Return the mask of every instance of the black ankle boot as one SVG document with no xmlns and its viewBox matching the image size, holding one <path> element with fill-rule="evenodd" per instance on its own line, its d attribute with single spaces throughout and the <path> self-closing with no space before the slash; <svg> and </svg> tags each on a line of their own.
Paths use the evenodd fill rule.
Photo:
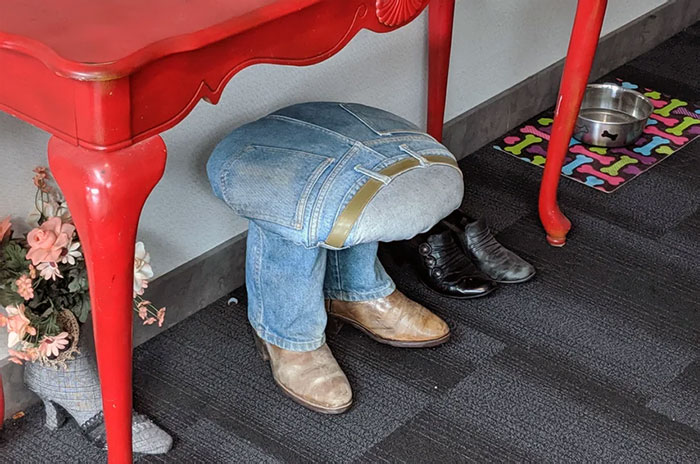
<svg viewBox="0 0 700 464">
<path fill-rule="evenodd" d="M 535 267 L 499 243 L 491 233 L 486 223 L 482 220 L 474 220 L 461 210 L 457 210 L 441 221 L 441 222 L 454 231 L 461 246 L 477 268 L 490 278 L 499 283 L 521 283 L 530 280 L 535 274 Z"/>
<path fill-rule="evenodd" d="M 464 299 L 485 296 L 496 288 L 496 283 L 479 271 L 469 259 L 454 238 L 452 233 L 449 229 L 438 226 L 427 233 L 418 236 L 411 240 L 422 280 L 428 287 L 445 296 Z"/>
</svg>

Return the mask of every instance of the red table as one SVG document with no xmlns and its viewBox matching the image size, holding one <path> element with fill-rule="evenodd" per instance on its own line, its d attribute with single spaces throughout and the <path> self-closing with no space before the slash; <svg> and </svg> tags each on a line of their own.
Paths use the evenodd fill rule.
<svg viewBox="0 0 700 464">
<path fill-rule="evenodd" d="M 179 123 L 202 98 L 216 104 L 227 82 L 240 70 L 255 63 L 307 65 L 322 61 L 341 50 L 361 28 L 386 33 L 412 21 L 430 0 L 165 0 L 4 0 L 0 6 L 0 109 L 52 133 L 48 148 L 49 164 L 68 202 L 87 257 L 97 354 L 107 429 L 110 462 L 131 462 L 132 313 L 131 308 L 134 245 L 140 213 L 145 200 L 163 174 L 167 152 L 159 133 Z M 570 136 L 600 30 L 605 0 L 580 0 L 558 111 L 551 140 L 552 152 L 544 176 L 540 210 L 552 243 L 562 243 L 569 224 L 556 207 L 556 187 L 564 153 L 555 153 Z M 429 21 L 429 133 L 441 139 L 454 6 L 454 0 L 432 0 Z"/>
</svg>

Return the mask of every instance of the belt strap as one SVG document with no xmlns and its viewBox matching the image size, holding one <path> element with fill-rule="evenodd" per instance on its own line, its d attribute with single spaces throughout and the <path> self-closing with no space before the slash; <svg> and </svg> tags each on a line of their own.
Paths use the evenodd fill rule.
<svg viewBox="0 0 700 464">
<path fill-rule="evenodd" d="M 326 241 L 326 244 L 335 248 L 342 248 L 352 229 L 367 205 L 371 200 L 385 184 L 375 179 L 370 178 L 358 191 L 345 207 L 336 220 Z M 420 166 L 420 161 L 415 158 L 406 158 L 379 171 L 383 175 L 393 178 L 409 170 Z M 457 168 L 457 162 L 450 157 L 442 155 L 427 155 L 422 157 L 431 164 L 440 164 L 452 166 Z"/>
</svg>

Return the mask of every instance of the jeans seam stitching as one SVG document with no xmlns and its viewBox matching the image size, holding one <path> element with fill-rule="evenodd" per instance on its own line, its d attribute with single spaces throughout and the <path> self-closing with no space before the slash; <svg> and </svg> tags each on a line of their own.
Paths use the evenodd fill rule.
<svg viewBox="0 0 700 464">
<path fill-rule="evenodd" d="M 308 238 L 310 245 L 316 239 L 318 238 L 318 224 L 320 220 L 320 216 L 325 203 L 325 198 L 333 183 L 341 173 L 344 167 L 359 149 L 360 145 L 356 143 L 348 149 L 344 155 L 337 160 L 337 163 L 323 183 L 316 199 L 314 207 L 312 211 L 312 215 Z"/>
<path fill-rule="evenodd" d="M 260 307 L 258 324 L 261 326 L 263 325 L 263 317 L 264 309 L 263 294 L 263 290 L 261 287 L 261 274 L 262 252 L 264 244 L 264 234 L 261 228 L 258 227 L 259 231 L 258 232 L 259 239 L 261 243 L 258 247 L 256 261 L 256 285 L 258 288 L 259 303 L 259 307 Z"/>
<path fill-rule="evenodd" d="M 388 131 L 380 131 L 376 129 L 367 121 L 361 117 L 341 103 L 339 106 L 353 116 L 364 125 L 377 135 L 382 136 L 393 136 L 394 133 L 404 133 L 423 134 L 423 132 L 417 129 L 401 129 L 401 128 Z"/>
<path fill-rule="evenodd" d="M 350 114 L 369 129 L 374 133 L 379 136 L 387 135 L 377 130 L 373 127 L 367 122 L 366 121 L 344 105 L 343 104 L 339 104 L 340 107 L 344 110 Z"/>
<path fill-rule="evenodd" d="M 319 165 L 313 172 L 302 193 L 299 204 L 297 208 L 295 219 L 295 223 L 297 230 L 303 227 L 303 219 L 306 208 L 308 204 L 309 198 L 311 191 L 318 181 L 321 176 L 331 164 L 333 160 L 331 158 L 327 158 L 324 162 Z"/>
<path fill-rule="evenodd" d="M 342 275 L 340 271 L 339 261 L 338 252 L 334 252 L 335 258 L 335 263 L 337 275 L 337 282 L 340 287 L 343 288 Z"/>
<path fill-rule="evenodd" d="M 346 142 L 354 143 L 357 141 L 342 134 L 312 123 L 287 116 L 283 115 L 275 114 L 270 115 L 266 118 L 279 119 L 284 120 L 321 131 L 334 136 Z"/>
<path fill-rule="evenodd" d="M 231 167 L 237 157 L 231 157 L 223 163 L 221 173 L 219 177 L 219 180 L 222 192 L 222 195 L 228 204 L 227 200 L 230 196 L 230 190 L 227 186 L 229 182 L 225 182 L 229 179 L 231 172 Z M 247 147 L 240 151 L 242 153 L 249 148 Z M 231 208 L 235 210 L 236 210 L 232 207 Z"/>
</svg>

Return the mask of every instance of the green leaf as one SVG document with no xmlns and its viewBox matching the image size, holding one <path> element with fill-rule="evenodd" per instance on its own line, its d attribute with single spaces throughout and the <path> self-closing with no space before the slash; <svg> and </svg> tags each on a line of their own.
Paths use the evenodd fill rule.
<svg viewBox="0 0 700 464">
<path fill-rule="evenodd" d="M 54 308 L 50 307 L 44 311 L 39 317 L 43 319 L 49 316 L 54 312 Z"/>
<path fill-rule="evenodd" d="M 4 250 L 6 261 L 5 266 L 16 271 L 24 270 L 28 270 L 28 262 L 26 259 L 27 250 L 22 247 L 15 241 L 8 243 Z"/>
<path fill-rule="evenodd" d="M 69 275 L 70 280 L 68 284 L 68 289 L 71 293 L 75 293 L 80 291 L 82 287 L 81 286 L 80 277 L 75 272 L 71 271 Z"/>
<path fill-rule="evenodd" d="M 11 305 L 16 306 L 24 302 L 24 300 L 21 296 L 9 289 L 5 288 L 0 288 L 0 304 L 5 307 Z"/>
<path fill-rule="evenodd" d="M 87 319 L 90 311 L 90 303 L 89 298 L 84 294 L 77 305 L 71 308 L 72 311 L 80 323 L 84 323 Z"/>
</svg>

